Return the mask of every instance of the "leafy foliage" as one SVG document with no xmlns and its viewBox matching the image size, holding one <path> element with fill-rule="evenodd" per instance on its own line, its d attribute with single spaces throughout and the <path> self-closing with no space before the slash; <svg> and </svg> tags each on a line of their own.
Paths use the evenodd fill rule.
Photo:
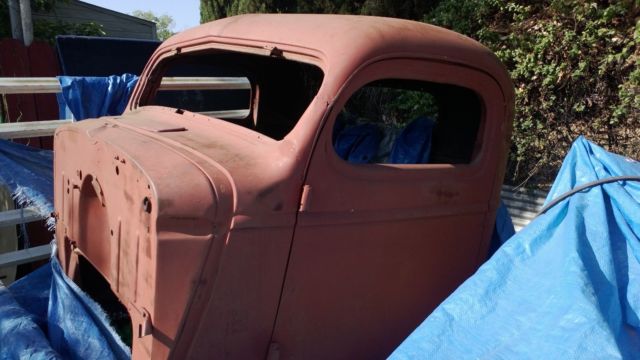
<svg viewBox="0 0 640 360">
<path fill-rule="evenodd" d="M 332 1 L 326 0 L 201 0 L 200 4 L 201 18 L 201 23 L 225 17 L 246 13 L 319 13 L 352 14 L 396 17 L 410 19 L 421 20 L 426 11 L 437 4 L 438 0 L 364 0 L 358 1 L 338 0 Z"/>
<path fill-rule="evenodd" d="M 74 23 L 59 21 L 51 21 L 42 19 L 34 22 L 34 38 L 37 40 L 47 41 L 53 45 L 56 35 L 73 35 L 96 36 L 103 36 L 106 34 L 102 29 L 102 25 L 98 24 L 94 22 Z"/>
<path fill-rule="evenodd" d="M 158 39 L 162 41 L 166 40 L 174 34 L 173 30 L 175 23 L 172 17 L 166 14 L 159 15 L 159 16 L 150 11 L 135 10 L 130 14 L 136 17 L 156 23 L 156 31 Z"/>
<path fill-rule="evenodd" d="M 509 180 L 516 184 L 525 183 L 537 187 L 545 187 L 552 181 L 564 155 L 575 138 L 582 134 L 613 151 L 635 158 L 640 158 L 640 78 L 639 55 L 640 25 L 638 21 L 639 3 L 632 1 L 598 1 L 561 0 L 533 1 L 474 0 L 471 7 L 468 2 L 447 0 L 441 2 L 427 21 L 446 26 L 474 37 L 492 49 L 510 70 L 516 89 L 516 112 L 509 168 Z"/>
<path fill-rule="evenodd" d="M 516 110 L 507 182 L 525 184 L 532 187 L 546 187 L 551 183 L 570 144 L 579 135 L 584 135 L 612 151 L 640 159 L 640 0 L 439 0 L 417 1 L 377 0 L 346 1 L 308 0 L 201 0 L 201 22 L 248 12 L 290 12 L 343 13 L 388 16 L 420 20 L 449 28 L 478 40 L 493 50 L 510 71 L 516 90 Z"/>
</svg>

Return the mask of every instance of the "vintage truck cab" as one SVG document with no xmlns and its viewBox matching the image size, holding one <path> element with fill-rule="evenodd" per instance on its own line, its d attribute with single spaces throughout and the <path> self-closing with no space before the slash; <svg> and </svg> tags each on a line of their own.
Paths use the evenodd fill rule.
<svg viewBox="0 0 640 360">
<path fill-rule="evenodd" d="M 163 43 L 148 62 L 123 115 L 83 121 L 59 129 L 55 135 L 55 197 L 58 255 L 65 272 L 107 308 L 122 306 L 131 335 L 133 358 L 302 358 L 378 358 L 388 355 L 434 308 L 485 260 L 498 204 L 512 123 L 514 92 L 507 71 L 489 50 L 467 37 L 433 26 L 404 20 L 369 17 L 322 15 L 246 15 L 219 20 L 179 33 Z M 193 77 L 193 87 L 158 92 L 163 77 Z M 200 85 L 201 78 L 222 78 L 220 85 Z"/>
</svg>

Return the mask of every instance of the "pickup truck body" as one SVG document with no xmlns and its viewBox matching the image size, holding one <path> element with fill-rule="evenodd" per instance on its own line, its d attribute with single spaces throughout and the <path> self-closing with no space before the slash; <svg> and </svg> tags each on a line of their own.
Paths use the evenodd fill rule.
<svg viewBox="0 0 640 360">
<path fill-rule="evenodd" d="M 429 25 L 395 19 L 325 15 L 247 15 L 215 21 L 177 34 L 162 44 L 149 61 L 123 115 L 84 121 L 59 129 L 55 136 L 55 201 L 59 258 L 66 273 L 84 288 L 91 287 L 88 272 L 96 271 L 128 313 L 133 334 L 133 358 L 366 358 L 387 356 L 436 306 L 484 261 L 491 237 L 509 143 L 513 113 L 513 87 L 503 66 L 489 50 L 461 35 Z M 428 163 L 406 164 L 373 162 L 354 164 L 340 157 L 335 150 L 337 122 L 352 94 L 370 83 L 430 92 L 439 103 Z M 233 94 L 247 97 L 246 112 L 223 119 L 206 115 L 210 89 L 177 105 L 183 92 L 166 101 L 155 95 L 162 77 L 174 70 L 179 75 L 244 78 L 249 85 Z"/>
</svg>

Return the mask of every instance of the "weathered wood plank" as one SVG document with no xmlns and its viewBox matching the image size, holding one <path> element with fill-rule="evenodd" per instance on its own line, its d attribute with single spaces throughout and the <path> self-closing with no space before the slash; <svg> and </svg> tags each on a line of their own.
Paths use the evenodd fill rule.
<svg viewBox="0 0 640 360">
<path fill-rule="evenodd" d="M 28 122 L 6 123 L 0 124 L 0 139 L 11 139 L 26 138 L 44 136 L 52 136 L 57 128 L 62 125 L 71 123 L 73 120 L 52 120 L 48 121 L 32 121 Z"/>
<path fill-rule="evenodd" d="M 240 77 L 164 77 L 159 90 L 247 90 L 251 88 L 251 86 L 247 78 Z"/>
<path fill-rule="evenodd" d="M 43 219 L 43 216 L 40 214 L 33 208 L 28 207 L 26 208 L 8 210 L 0 212 L 0 227 L 2 227 L 37 221 Z"/>
<path fill-rule="evenodd" d="M 250 84 L 246 78 L 238 77 L 164 77 L 159 90 L 243 90 L 250 89 Z M 54 77 L 0 77 L 0 94 L 25 94 L 58 93 L 62 91 L 58 80 Z"/>
<path fill-rule="evenodd" d="M 51 245 L 42 245 L 31 248 L 0 254 L 0 268 L 4 267 L 15 266 L 49 258 L 51 254 Z"/>
<path fill-rule="evenodd" d="M 35 137 L 42 136 L 52 136 L 58 127 L 73 122 L 73 120 L 67 119 L 61 120 L 39 121 L 11 123 L 0 123 L 0 139 L 14 139 Z M 249 112 L 248 108 L 238 110 L 228 110 L 218 111 L 200 112 L 200 114 L 214 117 L 225 118 L 243 118 L 247 116 Z"/>
<path fill-rule="evenodd" d="M 240 110 L 227 110 L 215 111 L 197 112 L 200 114 L 212 117 L 225 118 L 242 119 L 249 115 L 250 110 L 246 109 L 242 109 Z"/>
</svg>

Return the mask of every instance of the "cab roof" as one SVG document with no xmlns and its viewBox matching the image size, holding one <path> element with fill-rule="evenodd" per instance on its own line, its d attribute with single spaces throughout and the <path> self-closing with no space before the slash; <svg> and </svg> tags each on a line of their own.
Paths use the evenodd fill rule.
<svg viewBox="0 0 640 360">
<path fill-rule="evenodd" d="M 295 14 L 250 14 L 226 18 L 207 23 L 184 31 L 165 41 L 159 50 L 182 46 L 195 41 L 201 42 L 215 38 L 228 43 L 248 41 L 260 43 L 265 47 L 286 45 L 321 53 L 326 67 L 333 69 L 340 68 L 351 71 L 361 65 L 376 58 L 397 56 L 410 57 L 426 57 L 464 64 L 487 72 L 503 86 L 512 86 L 504 67 L 491 51 L 474 40 L 449 30 L 419 22 L 392 18 L 346 15 Z"/>
</svg>

